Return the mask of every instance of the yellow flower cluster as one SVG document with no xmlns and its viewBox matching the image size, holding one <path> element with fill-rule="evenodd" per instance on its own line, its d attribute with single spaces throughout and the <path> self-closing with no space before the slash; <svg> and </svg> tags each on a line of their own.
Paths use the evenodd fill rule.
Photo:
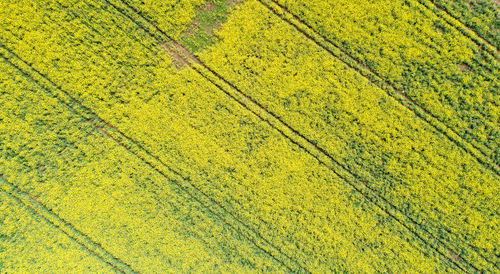
<svg viewBox="0 0 500 274">
<path fill-rule="evenodd" d="M 418 224 L 418 231 L 410 230 L 383 207 L 378 207 L 333 170 L 322 165 L 311 155 L 239 104 L 192 69 L 175 67 L 168 52 L 125 14 L 121 9 L 136 11 L 176 37 L 194 15 L 193 9 L 203 1 L 128 1 L 129 7 L 119 0 L 42 0 L 31 3 L 11 0 L 0 11 L 0 154 L 0 173 L 10 182 L 30 194 L 77 230 L 97 242 L 108 252 L 138 272 L 305 272 L 440 272 L 457 270 L 457 265 L 470 270 L 464 260 L 481 269 L 490 269 L 498 239 L 489 238 L 500 228 L 495 208 L 498 203 L 498 177 L 383 91 L 327 53 L 256 1 L 248 1 L 237 8 L 218 34 L 220 41 L 199 56 L 202 60 L 266 108 L 322 148 L 363 183 Z M 375 44 L 367 53 L 366 62 L 381 62 L 391 68 L 379 72 L 397 84 L 403 64 L 389 65 L 390 55 L 397 59 L 396 45 L 385 41 L 387 54 L 370 59 L 379 50 Z M 311 14 L 329 24 L 332 16 L 323 16 L 319 8 L 350 1 L 311 1 Z M 352 37 L 364 23 L 351 23 L 346 39 L 355 47 L 360 47 L 360 37 Z M 457 47 L 451 54 L 472 58 L 472 49 Z M 407 55 L 432 62 L 432 58 L 412 48 Z M 303 9 L 306 1 L 289 2 L 290 10 Z M 10 256 L 3 265 L 16 270 Z M 449 250 L 436 248 L 436 241 L 444 243 Z M 416 32 L 416 26 L 407 27 L 409 33 Z M 25 265 L 33 261 L 23 256 Z M 45 234 L 33 234 L 46 240 Z"/>
<path fill-rule="evenodd" d="M 323 50 L 270 12 L 256 1 L 250 1 L 235 12 L 219 34 L 221 41 L 218 46 L 202 54 L 202 59 L 229 80 L 268 109 L 324 149 L 407 215 L 421 224 L 422 228 L 442 239 L 472 261 L 481 263 L 485 268 L 489 268 L 495 259 L 495 247 L 500 243 L 494 236 L 500 225 L 496 211 L 499 200 L 498 176 L 405 107 L 357 73 Z M 331 11 L 341 12 L 346 9 L 318 7 L 322 12 Z M 316 1 L 325 5 L 336 5 L 339 1 Z M 366 8 L 363 12 L 375 12 L 377 4 L 372 8 Z M 342 18 L 324 14 L 325 21 L 332 18 Z M 358 35 L 357 30 L 343 36 Z"/>
<path fill-rule="evenodd" d="M 28 273 L 83 272 L 92 272 L 94 273 L 111 272 L 113 269 L 73 241 L 67 236 L 59 231 L 49 223 L 36 215 L 35 211 L 31 210 L 26 207 L 13 197 L 0 189 L 0 271 L 4 273 L 11 273 L 24 272 Z"/>
<path fill-rule="evenodd" d="M 170 0 L 166 1 L 146 0 L 130 0 L 128 1 L 139 13 L 147 15 L 147 17 L 152 19 L 157 26 L 170 35 L 175 38 L 179 38 L 182 33 L 192 21 L 195 16 L 196 9 L 206 2 L 206 0 Z"/>
<path fill-rule="evenodd" d="M 278 2 L 294 14 L 298 14 L 302 20 L 397 88 L 404 91 L 406 95 L 457 132 L 466 140 L 476 145 L 498 165 L 500 164 L 500 145 L 499 118 L 500 108 L 497 103 L 500 99 L 498 92 L 500 67 L 497 60 L 482 49 L 462 33 L 430 10 L 422 3 L 431 1 L 426 0 L 368 1 L 354 1 L 346 0 L 336 1 L 314 0 L 310 1 L 280 0 Z M 454 1 L 440 1 L 441 2 L 458 2 Z"/>
<path fill-rule="evenodd" d="M 100 244 L 104 249 L 139 272 L 171 272 L 208 271 L 223 268 L 237 272 L 248 271 L 255 268 L 276 271 L 283 267 L 233 230 L 206 209 L 183 192 L 168 178 L 163 177 L 88 122 L 72 112 L 42 89 L 29 82 L 9 65 L 2 62 L 0 66 L 2 73 L 0 81 L 3 92 L 0 98 L 0 102 L 4 107 L 1 112 L 0 140 L 2 140 L 0 166 L 0 172 L 10 182 L 16 185 L 70 224 L 74 228 Z M 5 266 L 21 272 L 32 261 L 27 257 L 8 256 L 5 252 Z M 34 235 L 41 242 L 51 240 L 51 236 L 42 230 Z M 34 257 L 50 256 L 50 254 L 33 252 Z M 21 222 L 25 222 L 24 215 L 12 215 L 10 219 L 19 217 Z M 33 262 L 33 268 L 44 262 Z M 55 266 L 39 266 L 43 269 Z"/>
</svg>

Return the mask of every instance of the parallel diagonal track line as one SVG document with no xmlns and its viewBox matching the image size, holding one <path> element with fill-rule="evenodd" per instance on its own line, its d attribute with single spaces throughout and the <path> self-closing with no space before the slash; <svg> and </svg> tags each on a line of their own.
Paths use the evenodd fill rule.
<svg viewBox="0 0 500 274">
<path fill-rule="evenodd" d="M 0 48 L 7 52 L 0 52 L 0 56 L 29 80 L 37 84 L 52 97 L 56 99 L 96 128 L 103 134 L 125 149 L 163 177 L 168 180 L 220 220 L 231 229 L 253 244 L 265 254 L 269 256 L 292 272 L 303 273 L 309 273 L 309 271 L 291 258 L 282 252 L 280 248 L 271 243 L 256 230 L 245 224 L 240 220 L 233 213 L 220 203 L 216 201 L 200 189 L 188 179 L 182 176 L 181 172 L 168 165 L 132 138 L 112 125 L 75 98 L 70 93 L 66 91 L 51 80 L 45 75 L 30 65 L 16 54 L 0 42 Z M 24 69 L 14 63 L 11 59 L 14 59 L 21 63 Z"/>
<path fill-rule="evenodd" d="M 41 203 L 32 198 L 30 194 L 23 191 L 12 183 L 8 182 L 6 178 L 0 173 L 0 191 L 4 192 L 19 203 L 30 210 L 63 233 L 76 243 L 108 265 L 117 271 L 123 273 L 138 273 L 130 267 L 131 266 L 117 258 L 105 249 L 98 243 L 94 241 L 82 232 L 73 227 L 72 225 L 57 215 L 50 209 Z"/>
<path fill-rule="evenodd" d="M 123 26 L 117 26 L 118 29 L 125 35 L 132 40 L 137 42 L 138 43 L 144 48 L 151 52 L 152 52 L 151 46 L 149 45 L 144 44 L 144 41 L 133 36 L 130 32 L 123 28 Z M 98 30 L 92 25 L 92 21 L 87 18 L 82 18 L 81 22 L 93 32 L 99 35 L 105 36 L 102 32 Z M 67 11 L 70 15 L 71 13 L 72 18 L 81 18 L 81 15 L 79 15 L 68 6 L 66 6 L 57 1 L 56 2 L 57 6 L 61 9 Z M 16 36 L 12 31 L 8 30 L 6 31 L 10 32 L 13 36 L 17 37 Z"/>
<path fill-rule="evenodd" d="M 319 33 L 312 27 L 296 15 L 289 12 L 287 8 L 276 2 L 276 0 L 256 0 L 288 24 L 293 27 L 311 41 L 350 68 L 356 71 L 366 79 L 385 91 L 402 105 L 415 113 L 417 116 L 430 125 L 437 131 L 445 136 L 451 141 L 475 158 L 480 163 L 494 172 L 495 174 L 500 176 L 500 168 L 497 164 L 488 162 L 489 157 L 485 155 L 483 151 L 474 144 L 466 141 L 453 129 L 449 127 L 437 117 L 418 104 L 413 100 L 370 68 L 336 45 L 335 43 Z M 498 266 L 488 258 L 479 253 L 477 253 L 481 258 L 491 264 L 498 269 Z M 274 6 L 269 3 L 274 3 Z"/>
<path fill-rule="evenodd" d="M 296 15 L 288 11 L 287 8 L 273 0 L 256 0 L 273 13 L 298 31 L 303 35 L 348 67 L 356 71 L 363 77 L 383 90 L 390 96 L 433 128 L 477 160 L 481 164 L 486 168 L 492 171 L 500 177 L 500 166 L 488 156 L 479 145 L 465 140 L 456 130 L 448 126 L 438 117 L 427 110 L 378 74 L 377 72 L 363 64 L 358 60 L 335 43 L 318 32 L 307 23 Z"/>
<path fill-rule="evenodd" d="M 460 262 L 455 260 L 445 253 L 453 249 L 439 239 L 413 219 L 405 214 L 384 197 L 380 195 L 357 175 L 353 173 L 336 160 L 323 149 L 317 145 L 287 124 L 277 116 L 267 110 L 261 105 L 224 78 L 188 51 L 174 39 L 151 22 L 140 13 L 133 7 L 125 1 L 119 0 L 126 8 L 121 8 L 112 3 L 108 0 L 102 0 L 115 8 L 127 18 L 135 23 L 149 34 L 168 50 L 168 44 L 177 49 L 178 55 L 182 57 L 183 61 L 205 78 L 216 86 L 229 97 L 248 110 L 279 132 L 287 139 L 301 148 L 331 170 L 362 195 L 369 201 L 385 212 L 413 234 L 417 238 L 425 244 L 443 257 L 451 261 L 453 265 L 462 270 L 472 269 L 478 272 L 478 269 L 464 258 L 460 258 Z M 418 231 L 422 231 L 425 236 L 421 235 Z M 434 240 L 434 244 L 430 242 Z"/>
<path fill-rule="evenodd" d="M 498 48 L 487 40 L 474 30 L 468 26 L 459 19 L 451 14 L 445 9 L 441 7 L 435 3 L 431 0 L 415 0 L 420 4 L 435 14 L 449 25 L 473 41 L 479 48 L 483 48 L 487 52 L 499 63 L 500 58 Z"/>
</svg>

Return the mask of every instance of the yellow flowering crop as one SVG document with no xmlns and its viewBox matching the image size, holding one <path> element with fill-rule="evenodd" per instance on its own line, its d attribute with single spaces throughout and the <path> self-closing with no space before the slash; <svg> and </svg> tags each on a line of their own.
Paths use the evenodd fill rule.
<svg viewBox="0 0 500 274">
<path fill-rule="evenodd" d="M 498 239 L 491 236 L 498 232 L 498 176 L 492 168 L 497 144 L 482 135 L 496 131 L 494 93 L 482 107 L 491 109 L 482 120 L 487 127 L 473 131 L 464 130 L 470 125 L 456 112 L 474 112 L 440 100 L 428 110 L 448 113 L 446 124 L 461 132 L 465 143 L 475 140 L 490 161 L 486 165 L 370 81 L 255 0 L 241 2 L 218 33 L 215 45 L 195 55 L 212 70 L 212 78 L 200 74 L 199 60 L 191 66 L 177 53 L 160 40 L 167 36 L 178 40 L 205 1 L 198 0 L 162 1 L 116 0 L 42 0 L 38 1 L 6 1 L 0 13 L 0 173 L 6 187 L 0 189 L 0 215 L 8 226 L 0 227 L 0 270 L 19 272 L 26 270 L 110 272 L 114 271 L 155 273 L 216 272 L 244 273 L 273 272 L 419 272 L 428 273 L 484 270 L 493 271 Z M 403 84 L 401 71 L 414 69 L 409 62 L 435 60 L 419 47 L 408 48 L 402 61 L 393 66 L 391 60 L 400 58 L 398 44 L 384 40 L 384 48 L 374 46 L 357 56 L 397 87 L 408 85 L 414 93 L 420 90 L 418 78 Z M 332 40 L 338 32 L 325 28 L 338 15 L 325 15 L 320 8 L 336 8 L 346 1 L 281 1 L 300 16 Z M 361 49 L 361 36 L 372 27 L 348 18 L 344 31 L 345 46 Z M 453 39 L 466 44 L 444 49 L 443 57 L 471 63 L 476 45 L 461 36 Z M 444 67 L 430 67 L 446 79 L 429 88 L 429 97 L 455 94 Z M 16 200 L 8 189 L 15 189 L 45 211 L 45 215 Z M 237 88 L 262 108 L 257 111 L 239 102 L 232 94 Z M 291 137 L 265 117 L 272 117 L 297 132 Z M 484 72 L 485 78 L 468 79 L 473 87 L 484 85 L 495 76 Z M 15 235 L 27 247 L 16 249 L 10 235 Z M 36 245 L 37 260 L 24 250 Z M 418 31 L 405 23 L 403 30 L 413 33 Z M 368 11 L 385 13 L 391 6 Z M 223 78 L 235 86 L 219 84 Z M 47 259 L 51 249 L 59 255 Z M 417 14 L 414 6 L 403 8 Z"/>
<path fill-rule="evenodd" d="M 0 190 L 0 266 L 3 272 L 109 272 L 113 270 L 111 267 L 88 252 L 84 247 L 80 246 L 44 219 L 36 215 L 35 211 L 29 209 L 5 191 Z"/>
</svg>

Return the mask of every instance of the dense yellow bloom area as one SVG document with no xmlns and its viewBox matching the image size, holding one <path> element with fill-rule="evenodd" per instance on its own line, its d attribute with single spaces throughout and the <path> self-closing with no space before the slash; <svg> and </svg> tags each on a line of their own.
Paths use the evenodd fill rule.
<svg viewBox="0 0 500 274">
<path fill-rule="evenodd" d="M 206 0 L 164 0 L 160 1 L 154 0 L 129 0 L 128 2 L 134 6 L 142 14 L 150 18 L 164 31 L 168 32 L 173 37 L 178 38 L 180 35 L 192 21 L 195 16 L 195 9 L 206 2 Z"/>
<path fill-rule="evenodd" d="M 295 0 L 278 0 L 290 11 L 298 15 L 310 25 L 398 88 L 404 90 L 407 95 L 461 135 L 468 141 L 476 144 L 499 165 L 500 163 L 500 125 L 499 120 L 500 108 L 499 104 L 500 68 L 497 60 L 483 51 L 467 37 L 441 19 L 416 0 L 353 1 L 349 0 L 334 1 L 316 0 L 299 1 Z"/>
<path fill-rule="evenodd" d="M 59 12 L 50 11 L 51 0 L 31 14 L 15 13 L 27 8 L 24 4 L 11 5 L 1 16 L 22 22 L 19 30 L 8 30 L 8 25 L 2 25 L 0 31 L 8 46 L 22 58 L 113 124 L 178 171 L 194 185 L 277 248 L 276 256 L 292 258 L 284 264 L 291 269 L 305 269 L 316 272 L 333 271 L 400 271 L 410 268 L 426 272 L 450 269 L 451 265 L 400 224 L 365 199 L 329 170 L 225 95 L 193 71 L 186 69 L 179 71 L 170 66 L 169 56 L 140 31 L 131 31 L 132 27 L 112 10 L 75 5 Z M 284 267 L 217 220 L 213 220 L 200 204 L 186 198 L 181 190 L 173 191 L 167 181 L 83 119 L 76 116 L 41 90 L 21 81 L 11 69 L 1 68 L 8 73 L 3 80 L 3 104 L 11 107 L 3 109 L 2 140 L 8 140 L 4 148 L 12 156 L 2 158 L 2 172 L 24 189 L 29 191 L 81 231 L 94 236 L 108 251 L 140 271 L 171 270 L 176 271 L 221 269 L 239 271 L 263 270 L 280 271 Z M 57 18 L 72 18 L 72 14 L 84 14 L 101 18 L 103 22 L 90 28 L 84 16 L 63 22 Z M 129 31 L 113 29 L 100 36 L 99 27 L 119 26 Z M 92 43 L 77 36 L 92 38 Z"/>
<path fill-rule="evenodd" d="M 204 209 L 201 205 L 181 191 L 167 178 L 161 176 L 98 130 L 32 84 L 2 62 L 1 89 L 0 103 L 4 106 L 1 113 L 0 138 L 3 142 L 1 147 L 0 172 L 11 182 L 15 184 L 52 210 L 75 228 L 96 241 L 109 252 L 132 266 L 134 270 L 142 272 L 164 272 L 211 271 L 222 268 L 237 272 L 248 271 L 254 268 L 277 271 L 281 267 L 247 241 L 240 239 L 238 234 Z M 42 232 L 35 236 L 48 240 Z M 18 271 L 24 267 L 20 265 Z"/>
<path fill-rule="evenodd" d="M 0 77 L 0 174 L 24 191 L 28 192 L 79 231 L 96 241 L 108 252 L 138 272 L 296 272 L 455 272 L 464 259 L 481 269 L 491 270 L 499 240 L 490 236 L 499 230 L 497 211 L 499 189 L 497 176 L 383 91 L 324 51 L 255 1 L 248 1 L 237 9 L 219 33 L 220 41 L 199 57 L 223 76 L 319 146 L 416 223 L 419 231 L 413 232 L 383 209 L 375 205 L 334 172 L 190 68 L 174 66 L 169 53 L 137 25 L 110 4 L 125 9 L 126 5 L 117 0 L 41 0 L 37 1 L 6 1 L 0 12 Z M 194 9 L 204 1 L 132 1 L 126 2 L 168 34 L 177 37 L 194 15 Z M 435 242 L 447 244 L 438 253 Z M 462 50 L 472 59 L 470 49 L 457 47 Z"/>
<path fill-rule="evenodd" d="M 202 54 L 202 58 L 227 78 L 274 113 L 324 148 L 353 172 L 358 174 L 375 189 L 408 215 L 417 220 L 424 227 L 451 244 L 475 261 L 481 261 L 476 252 L 494 261 L 494 251 L 499 239 L 492 237 L 500 227 L 496 212 L 499 201 L 499 191 L 498 176 L 484 167 L 472 157 L 382 91 L 318 47 L 276 17 L 256 2 L 251 1 L 235 12 L 219 34 L 222 41 L 210 51 Z"/>
<path fill-rule="evenodd" d="M 83 272 L 113 272 L 112 268 L 101 261 L 71 239 L 62 233 L 49 223 L 38 216 L 31 210 L 27 208 L 14 198 L 0 189 L 0 270 L 4 273 L 17 273 L 22 271 L 26 273 Z"/>
</svg>

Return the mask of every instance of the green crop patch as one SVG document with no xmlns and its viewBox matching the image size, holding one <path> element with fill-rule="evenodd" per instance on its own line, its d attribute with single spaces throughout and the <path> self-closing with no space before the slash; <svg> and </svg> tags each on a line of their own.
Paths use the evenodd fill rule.
<svg viewBox="0 0 500 274">
<path fill-rule="evenodd" d="M 208 0 L 203 6 L 199 7 L 193 20 L 186 30 L 184 32 L 180 40 L 185 47 L 192 52 L 199 52 L 214 44 L 217 40 L 215 32 L 221 28 L 223 24 L 227 19 L 227 17 L 234 9 L 238 5 L 244 1 L 230 0 Z"/>
</svg>

